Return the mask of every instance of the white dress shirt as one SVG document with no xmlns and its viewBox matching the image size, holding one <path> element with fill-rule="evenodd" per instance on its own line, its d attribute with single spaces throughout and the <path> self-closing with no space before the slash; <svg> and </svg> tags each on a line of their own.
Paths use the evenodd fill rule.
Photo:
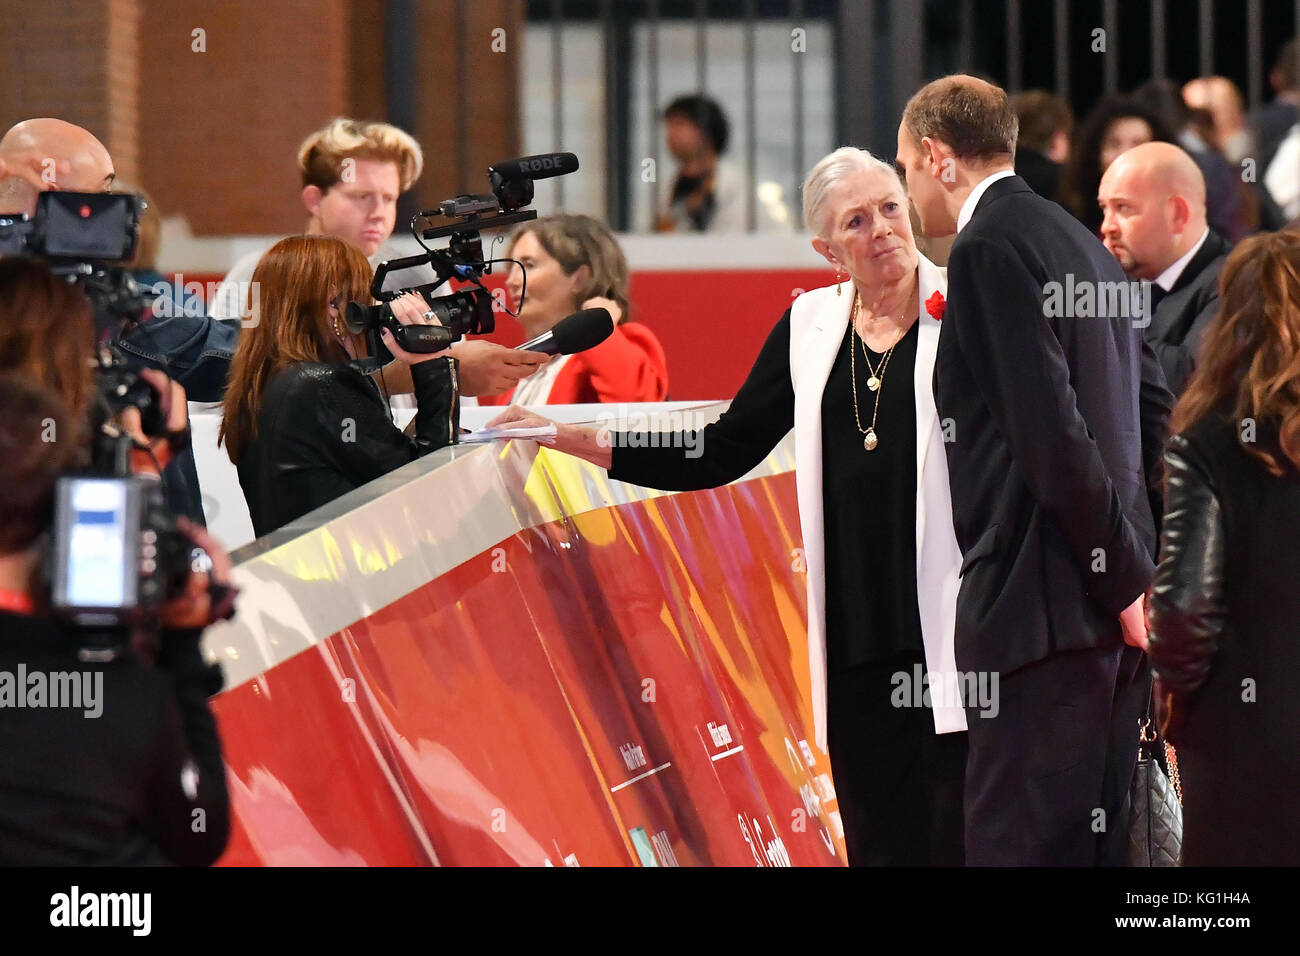
<svg viewBox="0 0 1300 956">
<path fill-rule="evenodd" d="M 1014 169 L 1004 169 L 989 175 L 974 187 L 961 208 L 957 221 L 957 231 L 959 232 L 968 224 L 972 217 L 979 200 L 990 185 L 998 180 L 1015 175 Z"/>
<path fill-rule="evenodd" d="M 1188 252 L 1177 260 L 1156 278 L 1155 282 L 1166 292 L 1171 290 L 1188 264 L 1205 242 L 1209 234 L 1208 225 L 1200 238 Z"/>
</svg>

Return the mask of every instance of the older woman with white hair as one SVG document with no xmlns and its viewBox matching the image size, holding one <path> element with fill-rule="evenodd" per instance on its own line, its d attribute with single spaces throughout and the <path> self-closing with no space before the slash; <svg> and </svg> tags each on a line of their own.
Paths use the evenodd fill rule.
<svg viewBox="0 0 1300 956">
<path fill-rule="evenodd" d="M 818 161 L 804 182 L 804 209 L 814 248 L 835 268 L 835 284 L 801 294 L 776 324 L 728 411 L 699 435 L 655 441 L 599 433 L 595 427 L 559 424 L 555 447 L 606 468 L 615 479 L 666 490 L 689 490 L 720 486 L 755 468 L 792 427 L 795 433 L 797 494 L 807 565 L 809 656 L 816 744 L 829 755 L 851 865 L 960 865 L 963 861 L 962 788 L 966 754 L 965 713 L 956 693 L 953 634 L 960 556 L 953 530 L 945 450 L 931 385 L 946 288 L 946 274 L 916 251 L 904 186 L 894 168 L 862 150 L 844 147 Z M 491 424 L 502 426 L 544 425 L 547 421 L 513 406 Z"/>
</svg>

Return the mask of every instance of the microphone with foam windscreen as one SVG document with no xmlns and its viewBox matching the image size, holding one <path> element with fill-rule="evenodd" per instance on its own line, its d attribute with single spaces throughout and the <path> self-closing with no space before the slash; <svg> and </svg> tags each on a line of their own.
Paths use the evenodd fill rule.
<svg viewBox="0 0 1300 956">
<path fill-rule="evenodd" d="M 518 158 L 502 161 L 489 168 L 489 179 L 493 193 L 504 213 L 512 212 L 532 202 L 534 197 L 534 180 L 570 174 L 579 168 L 577 157 L 572 153 L 560 152 Z"/>
<path fill-rule="evenodd" d="M 611 314 L 604 307 L 579 311 L 563 319 L 548 331 L 521 345 L 517 349 L 536 351 L 551 355 L 579 353 L 598 345 L 612 334 L 614 325 Z"/>
<path fill-rule="evenodd" d="M 570 174 L 578 170 L 579 162 L 575 154 L 567 151 L 529 156 L 501 161 L 489 168 L 489 180 L 495 188 L 502 181 L 527 178 L 533 180 Z"/>
</svg>

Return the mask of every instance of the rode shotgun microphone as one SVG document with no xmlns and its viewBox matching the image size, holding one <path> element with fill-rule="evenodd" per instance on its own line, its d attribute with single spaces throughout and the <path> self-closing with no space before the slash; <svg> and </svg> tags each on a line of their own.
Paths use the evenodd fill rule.
<svg viewBox="0 0 1300 956">
<path fill-rule="evenodd" d="M 531 156 L 502 161 L 489 168 L 489 179 L 493 194 L 499 203 L 503 213 L 510 213 L 532 202 L 534 195 L 534 180 L 570 174 L 579 168 L 577 157 L 573 153 L 561 152 Z"/>
<path fill-rule="evenodd" d="M 578 170 L 579 164 L 576 155 L 570 152 L 541 154 L 502 161 L 489 168 L 489 178 L 495 188 L 500 180 L 530 179 L 534 180 L 570 174 Z"/>
<path fill-rule="evenodd" d="M 562 354 L 566 355 L 581 352 L 600 344 L 612 334 L 614 326 L 611 314 L 603 308 L 581 310 L 561 320 L 553 328 L 518 347 L 522 350 L 536 351 L 551 355 Z"/>
</svg>

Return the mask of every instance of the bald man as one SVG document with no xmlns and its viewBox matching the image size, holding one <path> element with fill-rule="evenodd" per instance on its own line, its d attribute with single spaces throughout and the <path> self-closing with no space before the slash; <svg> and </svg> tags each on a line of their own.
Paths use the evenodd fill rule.
<svg viewBox="0 0 1300 956">
<path fill-rule="evenodd" d="M 1198 166 L 1184 150 L 1171 143 L 1151 142 L 1126 151 L 1108 168 L 1099 185 L 1098 199 L 1103 215 L 1101 233 L 1104 244 L 1130 278 L 1153 282 L 1151 300 L 1155 309 L 1143 333 L 1158 357 L 1169 388 L 1180 396 L 1192 373 L 1203 332 L 1218 310 L 1218 276 L 1231 248 L 1229 243 L 1207 226 L 1205 182 Z"/>
<path fill-rule="evenodd" d="M 34 118 L 17 123 L 0 138 L 0 213 L 34 214 L 39 193 L 49 191 L 100 193 L 111 191 L 117 174 L 109 151 L 92 133 L 81 127 L 55 118 Z M 120 351 L 134 367 L 158 367 L 184 386 L 189 398 L 205 401 L 219 396 L 234 349 L 237 331 L 203 317 L 183 315 L 156 318 L 126 333 L 117 343 Z M 177 448 L 163 475 L 165 493 L 171 510 L 203 525 L 205 520 L 192 448 Z M 104 327 L 118 321 L 97 309 L 96 323 Z"/>
<path fill-rule="evenodd" d="M 0 140 L 0 213 L 34 214 L 38 193 L 50 190 L 97 193 L 110 191 L 115 178 L 114 166 L 109 152 L 94 135 L 79 126 L 54 118 L 35 118 L 15 124 Z"/>
</svg>

